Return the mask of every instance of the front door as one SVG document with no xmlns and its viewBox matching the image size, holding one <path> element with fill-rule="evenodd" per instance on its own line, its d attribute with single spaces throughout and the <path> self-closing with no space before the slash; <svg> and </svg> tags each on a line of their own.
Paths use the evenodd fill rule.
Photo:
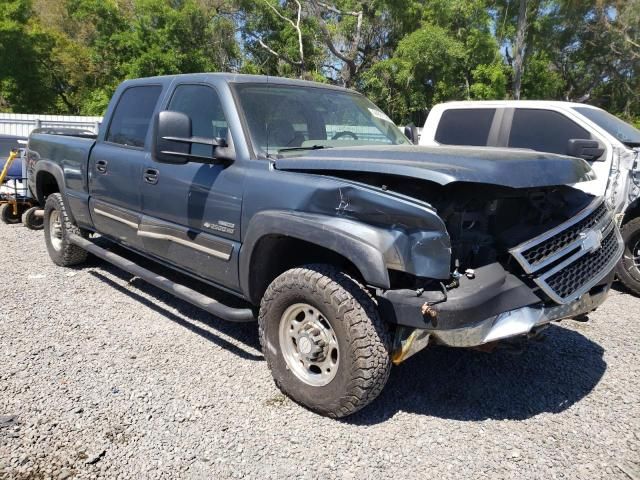
<svg viewBox="0 0 640 480">
<path fill-rule="evenodd" d="M 233 288 L 238 285 L 237 257 L 240 245 L 240 224 L 242 197 L 243 174 L 237 164 L 223 165 L 191 162 L 181 165 L 164 164 L 148 159 L 145 164 L 141 191 L 143 215 L 138 233 L 144 244 L 145 251 L 183 268 L 199 276 Z M 222 138 L 231 145 L 232 140 L 218 94 L 212 86 L 200 84 L 180 84 L 175 89 L 169 101 L 167 109 L 184 113 L 191 118 L 193 136 L 208 138 Z M 214 147 L 194 144 L 190 153 L 211 158 Z"/>
<path fill-rule="evenodd" d="M 138 225 L 141 215 L 141 204 L 140 185 L 142 181 L 142 172 L 147 154 L 144 147 L 147 134 L 157 102 L 162 90 L 161 85 L 129 86 L 120 96 L 104 139 L 98 142 L 92 150 L 89 165 L 90 212 L 97 231 L 129 246 L 140 249 L 143 243 L 138 235 Z"/>
</svg>

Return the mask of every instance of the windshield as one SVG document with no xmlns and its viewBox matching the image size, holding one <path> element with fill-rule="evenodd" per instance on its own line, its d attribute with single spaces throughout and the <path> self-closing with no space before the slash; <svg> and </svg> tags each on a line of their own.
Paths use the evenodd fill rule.
<svg viewBox="0 0 640 480">
<path fill-rule="evenodd" d="M 594 108 L 584 107 L 572 107 L 578 112 L 592 121 L 623 143 L 633 146 L 640 146 L 640 131 L 629 124 L 603 110 Z"/>
<path fill-rule="evenodd" d="M 371 102 L 361 95 L 324 88 L 279 85 L 275 84 L 236 84 L 237 97 L 244 114 L 254 148 L 258 154 L 266 155 L 281 154 L 288 151 L 294 152 L 299 150 L 361 145 L 400 144 L 409 144 L 409 142 L 391 120 Z"/>
</svg>

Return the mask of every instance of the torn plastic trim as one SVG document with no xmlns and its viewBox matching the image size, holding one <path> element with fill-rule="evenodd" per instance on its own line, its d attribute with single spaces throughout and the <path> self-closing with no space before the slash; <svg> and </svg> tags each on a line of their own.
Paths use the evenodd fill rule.
<svg viewBox="0 0 640 480">
<path fill-rule="evenodd" d="M 576 317 L 593 311 L 606 299 L 613 276 L 609 275 L 604 284 L 599 290 L 593 293 L 589 292 L 570 304 L 550 307 L 538 306 L 528 306 L 508 311 L 486 318 L 480 322 L 459 328 L 446 330 L 432 329 L 413 329 L 401 326 L 397 328 L 392 355 L 392 361 L 396 364 L 400 363 L 432 343 L 455 347 L 465 348 L 476 347 L 490 343 L 532 333 L 551 322 Z"/>
<path fill-rule="evenodd" d="M 408 329 L 410 328 L 400 326 L 396 331 L 392 353 L 391 357 L 393 364 L 398 365 L 419 351 L 427 347 L 429 342 L 430 333 L 424 330 L 416 329 Z"/>
<path fill-rule="evenodd" d="M 604 301 L 609 289 L 608 285 L 599 292 L 595 294 L 587 293 L 570 304 L 551 307 L 524 307 L 514 310 L 505 312 L 487 319 L 477 324 L 459 329 L 443 330 L 429 332 L 437 343 L 454 347 L 472 347 L 529 333 L 533 328 L 552 322 L 581 315 L 592 311 Z"/>
<path fill-rule="evenodd" d="M 425 329 L 455 329 L 479 322 L 489 317 L 511 310 L 541 303 L 542 299 L 535 294 L 530 287 L 514 275 L 509 273 L 497 262 L 475 269 L 473 278 L 462 276 L 458 278 L 457 287 L 447 291 L 447 298 L 443 302 L 443 293 L 440 289 L 417 292 L 409 289 L 389 290 L 378 293 L 379 307 L 384 318 L 391 323 L 404 326 Z M 433 305 L 434 314 L 424 315 L 423 310 L 425 303 Z"/>
</svg>

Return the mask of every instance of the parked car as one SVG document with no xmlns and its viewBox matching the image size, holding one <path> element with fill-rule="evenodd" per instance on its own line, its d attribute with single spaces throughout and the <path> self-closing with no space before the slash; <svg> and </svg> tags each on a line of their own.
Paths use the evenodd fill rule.
<svg viewBox="0 0 640 480">
<path fill-rule="evenodd" d="M 192 74 L 125 81 L 115 92 L 97 140 L 37 133 L 30 136 L 28 147 L 34 191 L 44 205 L 45 240 L 51 260 L 61 266 L 81 264 L 89 251 L 146 281 L 229 321 L 257 321 L 263 352 L 278 387 L 297 402 L 332 418 L 349 415 L 371 402 L 383 388 L 392 366 L 431 343 L 459 347 L 479 346 L 514 337 L 534 336 L 550 322 L 590 312 L 604 301 L 612 280 L 611 270 L 622 254 L 622 242 L 612 214 L 603 199 L 570 186 L 595 178 L 586 161 L 552 154 L 467 148 L 429 148 L 412 145 L 382 111 L 360 94 L 338 87 L 280 78 L 226 74 Z M 178 271 L 186 273 L 236 296 L 243 305 L 231 306 L 175 282 L 95 244 L 90 235 L 97 234 Z"/>
<path fill-rule="evenodd" d="M 486 146 L 527 149 L 575 156 L 587 160 L 596 174 L 596 178 L 589 182 L 584 182 L 575 186 L 588 193 L 604 196 L 613 208 L 625 242 L 625 254 L 616 269 L 618 278 L 632 292 L 640 296 L 640 130 L 597 107 L 578 103 L 546 101 L 467 101 L 438 104 L 430 112 L 421 134 L 420 145 L 453 145 Z"/>
</svg>

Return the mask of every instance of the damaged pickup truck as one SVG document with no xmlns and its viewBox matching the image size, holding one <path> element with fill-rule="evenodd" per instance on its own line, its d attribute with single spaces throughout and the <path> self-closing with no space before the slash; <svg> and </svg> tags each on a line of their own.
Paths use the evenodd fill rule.
<svg viewBox="0 0 640 480">
<path fill-rule="evenodd" d="M 604 301 L 623 247 L 619 232 L 604 200 L 568 186 L 593 179 L 593 172 L 584 160 L 550 154 L 492 149 L 430 148 L 411 145 L 385 114 L 363 96 L 345 89 L 295 80 L 226 74 L 196 74 L 132 80 L 121 84 L 112 100 L 97 140 L 35 133 L 29 138 L 28 155 L 32 191 L 44 205 L 45 241 L 52 261 L 64 267 L 81 263 L 89 252 L 178 297 L 229 321 L 253 321 L 257 315 L 263 352 L 278 387 L 297 402 L 331 417 L 345 417 L 370 403 L 382 391 L 392 366 L 430 344 L 476 347 L 515 337 L 533 336 L 552 321 L 584 315 Z M 232 306 L 193 287 L 163 276 L 96 243 L 95 234 L 238 298 Z"/>
</svg>

